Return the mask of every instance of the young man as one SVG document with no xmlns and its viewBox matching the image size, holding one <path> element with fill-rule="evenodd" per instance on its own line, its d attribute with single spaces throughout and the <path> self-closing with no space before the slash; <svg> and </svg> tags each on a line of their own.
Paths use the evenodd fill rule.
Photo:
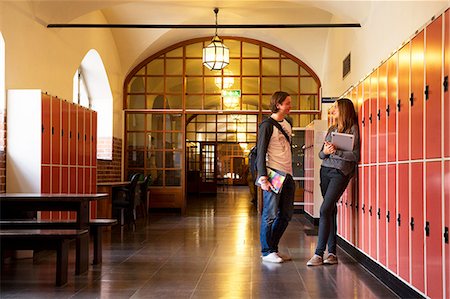
<svg viewBox="0 0 450 299">
<path fill-rule="evenodd" d="M 276 91 L 271 98 L 271 102 L 272 120 L 262 122 L 259 127 L 257 153 L 257 169 L 259 177 L 257 180 L 263 190 L 263 207 L 260 232 L 260 240 L 262 249 L 262 260 L 267 262 L 280 263 L 284 261 L 290 260 L 290 257 L 282 255 L 278 252 L 278 246 L 280 239 L 292 217 L 295 188 L 295 184 L 292 177 L 292 158 L 290 140 L 292 133 L 292 128 L 289 122 L 285 118 L 291 110 L 291 98 L 288 93 L 281 91 Z M 273 185 L 268 181 L 267 171 L 267 167 L 287 176 L 279 194 L 272 191 Z M 283 130 L 288 135 L 289 139 L 273 124 L 273 120 L 280 124 Z"/>
</svg>

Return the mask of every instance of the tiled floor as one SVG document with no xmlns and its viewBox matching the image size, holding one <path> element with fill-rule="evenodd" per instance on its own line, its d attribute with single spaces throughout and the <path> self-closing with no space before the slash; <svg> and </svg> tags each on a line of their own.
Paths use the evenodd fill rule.
<svg viewBox="0 0 450 299">
<path fill-rule="evenodd" d="M 250 202 L 247 187 L 236 187 L 218 194 L 216 198 L 206 197 L 189 200 L 186 217 L 168 214 L 151 215 L 147 221 L 139 221 L 135 231 L 115 227 L 111 234 L 107 233 L 104 241 L 103 264 L 98 266 L 91 265 L 87 274 L 80 276 L 74 276 L 73 250 L 71 255 L 68 284 L 61 288 L 54 287 L 54 255 L 48 255 L 33 264 L 30 259 L 16 261 L 2 266 L 1 287 L 0 297 L 5 298 L 210 298 L 397 298 L 392 292 L 343 252 L 338 251 L 339 265 L 308 268 L 305 264 L 314 251 L 317 236 L 306 236 L 304 229 L 311 229 L 301 214 L 295 214 L 281 242 L 280 251 L 290 254 L 294 260 L 280 265 L 261 262 L 259 248 L 259 220 L 255 209 Z"/>
</svg>

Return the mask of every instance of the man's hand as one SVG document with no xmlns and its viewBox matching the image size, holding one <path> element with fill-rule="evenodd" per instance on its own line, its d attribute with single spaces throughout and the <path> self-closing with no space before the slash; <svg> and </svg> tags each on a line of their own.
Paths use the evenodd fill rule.
<svg viewBox="0 0 450 299">
<path fill-rule="evenodd" d="M 271 191 L 273 188 L 273 186 L 268 179 L 268 177 L 266 176 L 262 176 L 258 179 L 258 183 L 261 185 L 261 189 L 265 191 Z"/>
</svg>

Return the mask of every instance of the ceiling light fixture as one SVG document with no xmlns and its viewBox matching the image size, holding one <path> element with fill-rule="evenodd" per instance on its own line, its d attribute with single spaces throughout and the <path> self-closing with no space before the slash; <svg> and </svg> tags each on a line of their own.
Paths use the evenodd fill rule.
<svg viewBox="0 0 450 299">
<path fill-rule="evenodd" d="M 203 49 L 203 65 L 207 67 L 208 69 L 213 70 L 220 70 L 226 67 L 229 63 L 229 48 L 223 44 L 221 40 L 217 34 L 217 15 L 220 9 L 216 8 L 214 9 L 215 17 L 215 22 L 216 26 L 215 30 L 215 34 L 210 44 Z"/>
</svg>

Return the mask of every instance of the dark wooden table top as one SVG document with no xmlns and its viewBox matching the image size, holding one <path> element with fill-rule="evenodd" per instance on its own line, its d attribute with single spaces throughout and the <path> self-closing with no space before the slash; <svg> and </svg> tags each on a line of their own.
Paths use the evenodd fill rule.
<svg viewBox="0 0 450 299">
<path fill-rule="evenodd" d="M 108 193 L 83 194 L 56 194 L 34 193 L 2 193 L 0 196 L 0 202 L 22 202 L 32 201 L 34 202 L 39 201 L 43 201 L 72 202 L 92 201 L 96 200 L 108 198 Z"/>
</svg>

